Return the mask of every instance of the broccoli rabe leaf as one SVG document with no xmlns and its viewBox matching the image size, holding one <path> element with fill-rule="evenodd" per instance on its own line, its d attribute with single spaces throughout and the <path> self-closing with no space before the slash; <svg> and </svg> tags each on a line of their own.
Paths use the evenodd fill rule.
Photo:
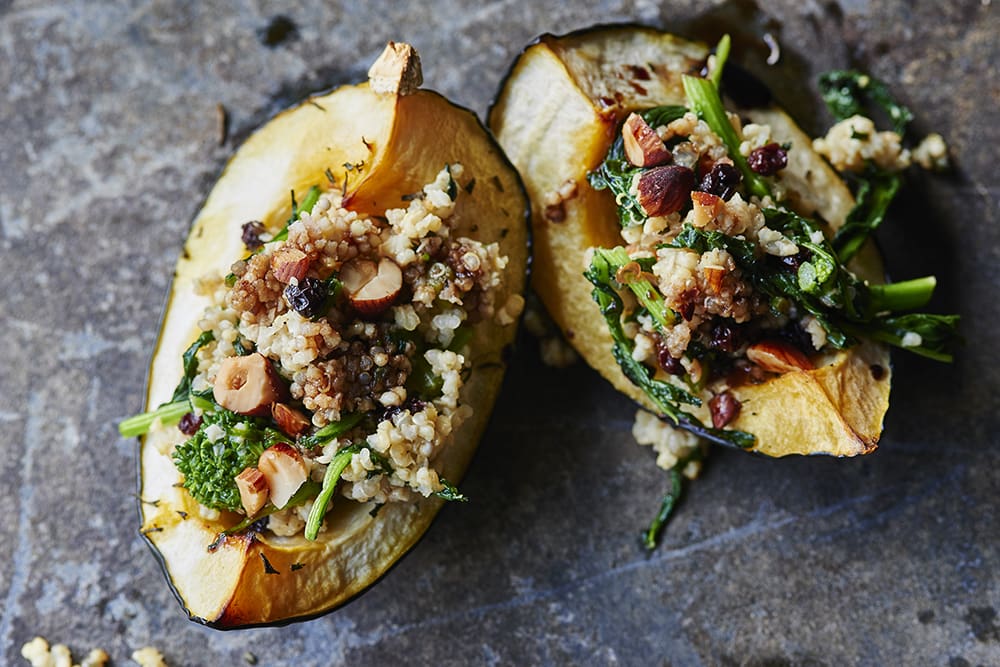
<svg viewBox="0 0 1000 667">
<path fill-rule="evenodd" d="M 839 120 L 843 120 L 852 116 L 866 113 L 866 107 L 874 106 L 884 111 L 892 122 L 894 131 L 902 135 L 913 118 L 912 112 L 905 106 L 896 102 L 884 83 L 866 74 L 853 70 L 834 70 L 820 75 L 819 86 L 823 99 L 833 116 Z"/>
<path fill-rule="evenodd" d="M 896 316 L 881 316 L 864 325 L 860 330 L 860 334 L 934 360 L 944 362 L 953 362 L 953 349 L 962 341 L 957 329 L 960 318 L 958 315 L 944 315 L 920 313 L 912 313 Z M 906 334 L 916 334 L 919 338 L 919 344 L 911 344 Z"/>
<path fill-rule="evenodd" d="M 212 331 L 204 331 L 186 350 L 182 356 L 183 377 L 175 389 L 172 397 L 169 403 L 187 399 L 190 392 L 192 382 L 197 373 L 198 364 L 197 357 L 198 350 L 204 346 L 214 341 L 214 335 Z"/>
<path fill-rule="evenodd" d="M 841 262 L 846 263 L 852 258 L 883 221 L 889 206 L 900 188 L 902 177 L 898 174 L 885 172 L 870 167 L 858 183 L 855 194 L 856 203 L 835 235 L 832 244 Z"/>
</svg>

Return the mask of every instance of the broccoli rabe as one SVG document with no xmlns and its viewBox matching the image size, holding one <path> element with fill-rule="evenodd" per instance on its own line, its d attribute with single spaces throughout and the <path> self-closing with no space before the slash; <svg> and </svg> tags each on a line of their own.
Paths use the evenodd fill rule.
<svg viewBox="0 0 1000 667">
<path fill-rule="evenodd" d="M 267 426 L 264 420 L 240 415 L 218 407 L 217 411 L 204 413 L 202 424 L 192 437 L 175 449 L 173 459 L 178 469 L 184 476 L 183 485 L 198 502 L 210 508 L 238 511 L 241 507 L 240 493 L 234 479 L 246 468 L 256 465 L 260 454 L 268 447 L 278 441 L 288 441 L 280 432 Z"/>
</svg>

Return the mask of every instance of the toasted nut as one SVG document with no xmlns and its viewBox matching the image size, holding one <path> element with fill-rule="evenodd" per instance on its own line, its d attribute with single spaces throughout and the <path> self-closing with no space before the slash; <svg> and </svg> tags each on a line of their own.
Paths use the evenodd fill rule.
<svg viewBox="0 0 1000 667">
<path fill-rule="evenodd" d="M 639 204 L 649 217 L 664 216 L 681 210 L 687 201 L 695 184 L 695 176 L 692 170 L 684 166 L 671 165 L 656 167 L 642 172 L 636 176 L 633 186 Z"/>
<path fill-rule="evenodd" d="M 299 411 L 285 404 L 276 402 L 272 406 L 271 410 L 273 418 L 283 432 L 293 437 L 296 437 L 312 424 L 309 419 Z"/>
<path fill-rule="evenodd" d="M 722 428 L 737 418 L 741 410 L 741 403 L 733 394 L 728 391 L 724 391 L 710 399 L 709 406 L 714 428 Z"/>
<path fill-rule="evenodd" d="M 282 509 L 301 486 L 308 479 L 308 471 L 300 453 L 292 446 L 282 441 L 263 451 L 258 461 L 258 468 L 266 480 L 271 500 L 278 509 Z"/>
<path fill-rule="evenodd" d="M 234 479 L 239 490 L 242 504 L 247 516 L 254 516 L 265 504 L 269 495 L 269 490 L 266 479 L 259 469 L 254 467 L 247 467 Z"/>
<path fill-rule="evenodd" d="M 213 387 L 213 395 L 217 403 L 227 409 L 240 414 L 257 416 L 268 414 L 271 404 L 281 399 L 285 392 L 285 386 L 268 359 L 259 353 L 254 353 L 246 356 L 227 357 L 221 364 Z"/>
<path fill-rule="evenodd" d="M 707 266 L 702 269 L 707 284 L 711 291 L 717 294 L 721 291 L 723 278 L 726 272 L 725 268 L 717 267 Z"/>
<path fill-rule="evenodd" d="M 665 164 L 672 160 L 672 155 L 654 129 L 638 114 L 632 112 L 626 120 L 622 128 L 623 145 L 626 156 L 630 163 L 639 167 L 650 167 Z"/>
<path fill-rule="evenodd" d="M 807 356 L 797 348 L 786 342 L 779 340 L 765 340 L 750 346 L 747 350 L 746 355 L 749 360 L 767 371 L 781 374 L 798 370 L 812 370 L 814 366 Z"/>
<path fill-rule="evenodd" d="M 377 265 L 371 260 L 357 260 L 350 262 L 343 267 L 340 277 L 345 293 L 353 307 L 363 315 L 376 315 L 392 305 L 402 289 L 402 273 L 398 265 L 390 259 L 384 258 Z"/>
<path fill-rule="evenodd" d="M 410 44 L 390 41 L 381 54 L 368 71 L 370 87 L 375 93 L 407 95 L 416 91 L 423 82 L 421 65 L 418 53 Z"/>
<path fill-rule="evenodd" d="M 690 221 L 693 226 L 698 228 L 702 228 L 708 225 L 717 217 L 724 207 L 723 199 L 716 195 L 705 192 L 698 191 L 690 192 L 693 205 L 692 214 Z"/>
<path fill-rule="evenodd" d="M 290 283 L 293 277 L 296 281 L 301 281 L 305 276 L 309 268 L 310 262 L 308 255 L 299 249 L 288 247 L 281 247 L 271 258 L 271 268 L 275 279 L 284 284 Z"/>
</svg>

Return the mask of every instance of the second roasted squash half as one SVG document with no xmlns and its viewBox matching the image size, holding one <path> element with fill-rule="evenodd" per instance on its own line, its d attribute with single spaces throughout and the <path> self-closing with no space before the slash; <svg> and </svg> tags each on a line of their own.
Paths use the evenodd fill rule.
<svg viewBox="0 0 1000 667">
<path fill-rule="evenodd" d="M 613 353 L 613 339 L 592 294 L 595 286 L 584 276 L 594 249 L 625 246 L 616 198 L 609 190 L 594 188 L 588 180 L 615 147 L 621 152 L 623 122 L 636 111 L 688 105 L 683 76 L 700 77 L 711 55 L 707 46 L 648 28 L 619 26 L 595 28 L 559 37 L 546 34 L 526 48 L 514 64 L 489 115 L 489 125 L 521 174 L 531 199 L 534 252 L 533 286 L 569 343 L 614 386 L 647 408 L 663 413 L 625 372 Z M 849 456 L 871 452 L 878 443 L 891 385 L 887 346 L 863 339 L 851 347 L 810 353 L 807 365 L 786 367 L 756 382 L 715 381 L 715 385 L 694 387 L 674 381 L 703 400 L 681 423 L 703 434 L 713 435 L 708 405 L 714 394 L 722 389 L 742 407 L 726 424 L 727 431 L 751 434 L 744 447 L 767 455 L 818 454 Z M 791 147 L 781 178 L 784 207 L 793 212 L 827 221 L 826 236 L 831 238 L 855 205 L 850 190 L 811 146 L 811 140 L 777 107 L 730 108 L 743 122 L 769 126 L 772 142 Z M 851 261 L 850 268 L 858 278 L 874 283 L 883 282 L 881 260 L 870 242 Z M 651 276 L 648 264 L 630 267 L 636 275 Z M 705 165 L 691 165 L 701 178 Z"/>
</svg>

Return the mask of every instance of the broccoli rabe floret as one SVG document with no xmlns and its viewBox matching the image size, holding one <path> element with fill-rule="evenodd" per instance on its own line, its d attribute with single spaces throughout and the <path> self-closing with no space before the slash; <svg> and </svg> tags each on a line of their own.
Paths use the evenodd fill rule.
<svg viewBox="0 0 1000 667">
<path fill-rule="evenodd" d="M 264 420 L 240 415 L 219 407 L 215 412 L 206 412 L 199 430 L 188 440 L 176 448 L 173 459 L 178 469 L 184 476 L 183 485 L 198 502 L 207 507 L 237 511 L 241 508 L 240 494 L 234 478 L 246 468 L 256 465 L 260 454 L 275 441 L 287 439 L 274 429 L 267 427 Z"/>
</svg>

